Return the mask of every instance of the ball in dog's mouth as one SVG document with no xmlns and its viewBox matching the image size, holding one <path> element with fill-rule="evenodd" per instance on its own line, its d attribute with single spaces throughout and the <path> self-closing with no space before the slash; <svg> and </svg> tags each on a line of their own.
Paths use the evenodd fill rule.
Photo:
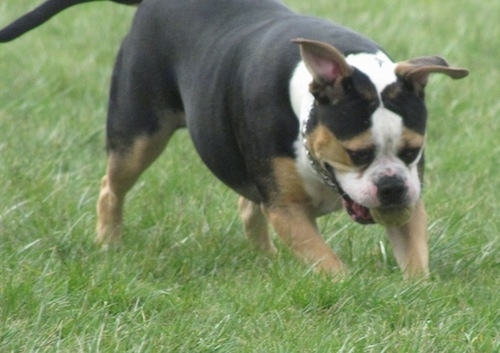
<svg viewBox="0 0 500 353">
<path fill-rule="evenodd" d="M 399 207 L 397 208 L 374 208 L 370 209 L 370 213 L 376 223 L 388 227 L 396 227 L 401 226 L 407 224 L 412 214 L 412 207 Z"/>
<path fill-rule="evenodd" d="M 352 200 L 346 193 L 342 195 L 343 206 L 351 218 L 353 220 L 358 223 L 365 225 L 375 223 L 373 216 L 371 214 L 369 209 L 362 205 Z"/>
<path fill-rule="evenodd" d="M 352 220 L 364 225 L 376 223 L 388 227 L 397 227 L 406 224 L 409 220 L 413 211 L 412 207 L 384 208 L 374 208 L 370 209 L 354 201 L 346 194 L 342 195 L 344 208 L 350 216 Z"/>
</svg>

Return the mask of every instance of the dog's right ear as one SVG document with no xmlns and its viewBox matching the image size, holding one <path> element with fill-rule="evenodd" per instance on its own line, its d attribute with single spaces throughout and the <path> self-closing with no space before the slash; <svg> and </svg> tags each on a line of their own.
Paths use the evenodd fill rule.
<svg viewBox="0 0 500 353">
<path fill-rule="evenodd" d="M 293 39 L 293 43 L 298 43 L 300 47 L 301 56 L 308 70 L 311 74 L 316 82 L 321 83 L 331 83 L 340 77 L 352 75 L 353 69 L 347 62 L 343 54 L 338 49 L 327 43 L 319 41 L 309 40 L 301 38 Z"/>
<path fill-rule="evenodd" d="M 426 85 L 430 74 L 435 73 L 439 73 L 444 74 L 454 79 L 460 79 L 466 77 L 469 73 L 468 69 L 454 67 L 450 67 L 446 60 L 438 56 L 429 56 L 425 57 L 421 57 L 398 63 L 396 67 L 396 74 L 404 79 L 417 85 L 423 89 Z"/>
</svg>

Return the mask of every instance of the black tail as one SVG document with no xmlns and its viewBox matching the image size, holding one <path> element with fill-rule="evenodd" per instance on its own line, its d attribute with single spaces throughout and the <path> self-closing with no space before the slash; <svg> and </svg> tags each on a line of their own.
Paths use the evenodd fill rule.
<svg viewBox="0 0 500 353">
<path fill-rule="evenodd" d="M 104 1 L 102 0 L 46 0 L 45 2 L 30 12 L 24 15 L 7 26 L 0 31 L 0 43 L 11 41 L 16 38 L 37 27 L 47 21 L 52 17 L 67 8 L 81 3 L 97 1 Z M 112 0 L 110 1 L 129 5 L 138 4 L 143 0 Z"/>
</svg>

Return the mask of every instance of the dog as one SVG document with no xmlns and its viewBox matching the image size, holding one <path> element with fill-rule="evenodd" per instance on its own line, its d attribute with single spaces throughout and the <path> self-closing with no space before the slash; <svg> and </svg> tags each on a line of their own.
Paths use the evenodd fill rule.
<svg viewBox="0 0 500 353">
<path fill-rule="evenodd" d="M 108 162 L 97 205 L 98 217 L 96 243 L 105 247 L 118 244 L 122 236 L 123 212 L 126 195 L 142 174 L 164 150 L 172 134 L 180 128 L 187 128 L 199 156 L 215 176 L 239 195 L 238 207 L 247 237 L 255 247 L 272 255 L 277 251 L 270 237 L 268 226 L 269 222 L 279 237 L 298 257 L 318 271 L 338 275 L 346 272 L 345 266 L 320 235 L 315 218 L 344 208 L 354 221 L 363 224 L 380 223 L 385 227 L 397 262 L 405 278 L 429 276 L 427 218 L 421 193 L 423 180 L 427 112 L 424 100 L 424 90 L 431 74 L 440 73 L 457 80 L 468 75 L 466 68 L 450 67 L 442 57 L 430 56 L 395 62 L 378 44 L 347 28 L 323 19 L 296 13 L 277 0 L 182 0 L 144 0 L 138 8 L 131 29 L 121 45 L 112 76 L 106 131 Z"/>
</svg>

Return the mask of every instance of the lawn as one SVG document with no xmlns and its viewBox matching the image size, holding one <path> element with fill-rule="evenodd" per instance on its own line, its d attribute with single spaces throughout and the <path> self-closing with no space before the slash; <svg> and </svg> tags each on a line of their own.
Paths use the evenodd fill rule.
<svg viewBox="0 0 500 353">
<path fill-rule="evenodd" d="M 71 9 L 14 42 L 0 45 L 0 352 L 500 352 L 500 173 L 499 114 L 500 2 L 489 0 L 396 1 L 286 0 L 293 9 L 338 21 L 375 39 L 397 60 L 439 53 L 455 65 L 470 68 L 470 78 L 455 82 L 446 77 L 433 77 L 426 91 L 429 111 L 425 199 L 429 215 L 431 279 L 424 282 L 403 282 L 382 228 L 374 226 L 364 227 L 350 222 L 346 213 L 332 214 L 319 220 L 323 235 L 352 271 L 344 281 L 335 283 L 303 266 L 277 241 L 280 255 L 272 260 L 250 250 L 236 211 L 236 195 L 213 178 L 196 156 L 185 132 L 176 134 L 167 151 L 143 177 L 129 195 L 123 247 L 106 252 L 94 247 L 95 208 L 100 180 L 105 170 L 104 131 L 108 85 L 115 54 L 136 10 L 111 3 L 84 4 Z M 5 0 L 0 3 L 0 27 L 38 4 L 39 0 Z"/>
</svg>

